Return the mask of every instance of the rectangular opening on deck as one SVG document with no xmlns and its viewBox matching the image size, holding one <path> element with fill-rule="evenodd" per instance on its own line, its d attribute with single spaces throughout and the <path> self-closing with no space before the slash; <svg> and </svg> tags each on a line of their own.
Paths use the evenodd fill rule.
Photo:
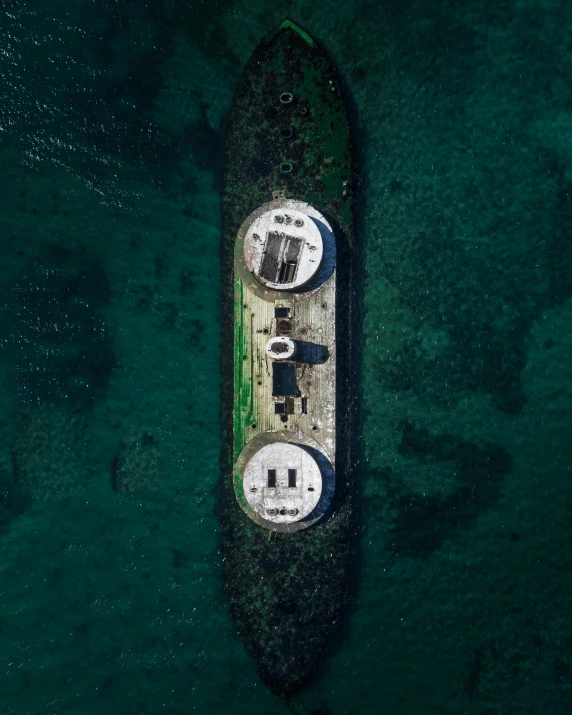
<svg viewBox="0 0 572 715">
<path fill-rule="evenodd" d="M 297 470 L 295 469 L 288 469 L 288 485 L 291 489 L 296 487 L 296 482 Z"/>
<path fill-rule="evenodd" d="M 286 261 L 281 264 L 280 269 L 278 276 L 278 283 L 283 284 L 291 283 L 294 281 L 297 265 L 297 261 L 289 262 Z"/>
<path fill-rule="evenodd" d="M 260 269 L 260 275 L 265 279 L 272 282 L 276 282 L 281 261 L 280 260 L 280 256 L 282 244 L 282 238 L 276 233 L 272 233 L 268 236 Z"/>
<path fill-rule="evenodd" d="M 285 403 L 280 402 L 276 402 L 275 405 L 275 414 L 285 414 Z"/>
<path fill-rule="evenodd" d="M 308 398 L 306 397 L 302 397 L 301 402 L 301 410 L 302 414 L 308 414 Z"/>
<path fill-rule="evenodd" d="M 296 396 L 298 392 L 296 381 L 296 370 L 294 365 L 289 363 L 285 363 L 273 362 L 273 396 Z"/>
<path fill-rule="evenodd" d="M 294 281 L 299 259 L 303 245 L 303 240 L 280 232 L 269 232 L 267 238 L 260 270 L 260 276 L 270 282 L 284 284 L 292 283 Z"/>
<path fill-rule="evenodd" d="M 290 308 L 286 307 L 275 307 L 275 317 L 278 318 L 289 318 Z"/>
<path fill-rule="evenodd" d="M 275 488 L 276 486 L 276 469 L 268 469 L 267 471 L 268 487 L 271 488 Z"/>
</svg>

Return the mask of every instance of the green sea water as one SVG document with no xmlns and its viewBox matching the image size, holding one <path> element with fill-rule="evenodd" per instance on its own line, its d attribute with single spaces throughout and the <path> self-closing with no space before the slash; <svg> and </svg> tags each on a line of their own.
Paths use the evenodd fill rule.
<svg viewBox="0 0 572 715">
<path fill-rule="evenodd" d="M 572 711 L 571 535 L 572 379 L 572 66 L 570 60 L 571 5 L 554 0 L 331 2 L 60 0 L 6 0 L 0 7 L 0 161 L 3 188 L 0 194 L 0 714 L 217 713 L 563 715 Z M 360 550 L 353 600 L 329 659 L 304 693 L 285 704 L 263 688 L 230 620 L 221 577 L 217 513 L 220 440 L 220 167 L 225 121 L 240 72 L 259 39 L 288 15 L 304 26 L 334 57 L 351 98 L 358 141 L 362 201 L 358 218 L 364 263 L 359 292 L 363 313 L 359 415 Z M 117 483 L 118 464 L 126 465 L 126 482 Z"/>
</svg>

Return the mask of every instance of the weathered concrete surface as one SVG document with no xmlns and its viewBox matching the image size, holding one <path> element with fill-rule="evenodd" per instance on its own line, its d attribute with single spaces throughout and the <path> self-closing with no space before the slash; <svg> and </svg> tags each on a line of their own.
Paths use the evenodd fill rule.
<svg viewBox="0 0 572 715">
<path fill-rule="evenodd" d="M 307 517 L 317 507 L 322 491 L 322 477 L 319 464 L 310 451 L 295 442 L 284 442 L 276 441 L 261 448 L 250 458 L 243 472 L 243 490 L 249 506 L 265 520 L 273 525 L 289 525 Z M 268 473 L 273 473 L 272 484 Z"/>
<path fill-rule="evenodd" d="M 251 440 L 241 453 L 235 466 L 234 485 L 235 493 L 242 509 L 254 522 L 275 532 L 288 533 L 294 533 L 313 525 L 323 517 L 331 505 L 335 489 L 336 476 L 333 465 L 322 446 L 317 442 L 300 430 L 265 431 Z M 264 447 L 279 444 L 295 444 L 303 447 L 319 465 L 321 476 L 320 497 L 313 509 L 297 520 L 271 522 L 265 518 L 256 510 L 252 508 L 244 489 L 244 476 L 250 460 Z"/>
<path fill-rule="evenodd" d="M 319 229 L 312 219 L 300 210 L 272 207 L 256 219 L 248 228 L 244 241 L 244 258 L 247 268 L 263 285 L 276 290 L 291 290 L 299 288 L 309 281 L 318 271 L 323 255 L 323 243 Z M 264 257 L 273 236 L 283 237 L 281 242 L 290 239 L 301 243 L 301 249 L 294 276 L 289 281 L 277 281 L 276 270 L 274 276 L 267 276 L 263 274 Z"/>
</svg>

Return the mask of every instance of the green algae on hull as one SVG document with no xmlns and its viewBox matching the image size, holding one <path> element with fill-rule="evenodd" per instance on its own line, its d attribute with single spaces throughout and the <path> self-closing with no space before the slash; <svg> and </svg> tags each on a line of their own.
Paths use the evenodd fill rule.
<svg viewBox="0 0 572 715">
<path fill-rule="evenodd" d="M 352 263 L 354 234 L 353 155 L 347 113 L 337 75 L 324 52 L 309 35 L 287 19 L 258 45 L 246 67 L 236 91 L 228 123 L 223 178 L 222 230 L 223 302 L 222 307 L 223 427 L 224 431 L 221 485 L 221 541 L 225 581 L 232 613 L 247 650 L 254 659 L 263 682 L 276 694 L 287 697 L 302 689 L 326 655 L 347 595 L 350 556 L 350 520 L 349 457 L 351 426 L 350 398 L 353 372 L 350 349 Z M 248 332 L 244 310 L 246 286 L 233 269 L 234 244 L 242 222 L 259 206 L 271 200 L 273 191 L 284 191 L 286 197 L 306 201 L 324 214 L 333 225 L 336 238 L 338 294 L 344 297 L 336 305 L 337 347 L 341 367 L 336 376 L 338 405 L 337 420 L 336 491 L 331 510 L 322 521 L 311 528 L 295 534 L 269 533 L 249 519 L 237 503 L 232 483 L 232 466 L 249 440 L 256 436 L 258 421 L 251 402 L 251 368 L 243 359 Z M 281 93 L 292 93 L 293 100 L 286 104 L 280 101 Z"/>
<path fill-rule="evenodd" d="M 310 46 L 314 46 L 314 42 L 310 35 L 292 21 L 290 19 L 286 19 L 281 23 L 280 28 L 283 29 L 289 28 L 298 33 Z"/>
</svg>

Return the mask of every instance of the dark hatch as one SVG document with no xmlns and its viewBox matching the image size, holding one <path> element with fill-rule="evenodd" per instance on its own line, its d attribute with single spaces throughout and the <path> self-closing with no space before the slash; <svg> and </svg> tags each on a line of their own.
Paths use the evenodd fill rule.
<svg viewBox="0 0 572 715">
<path fill-rule="evenodd" d="M 295 396 L 299 394 L 296 382 L 296 369 L 294 364 L 286 363 L 281 363 L 273 362 L 273 396 Z"/>
</svg>

